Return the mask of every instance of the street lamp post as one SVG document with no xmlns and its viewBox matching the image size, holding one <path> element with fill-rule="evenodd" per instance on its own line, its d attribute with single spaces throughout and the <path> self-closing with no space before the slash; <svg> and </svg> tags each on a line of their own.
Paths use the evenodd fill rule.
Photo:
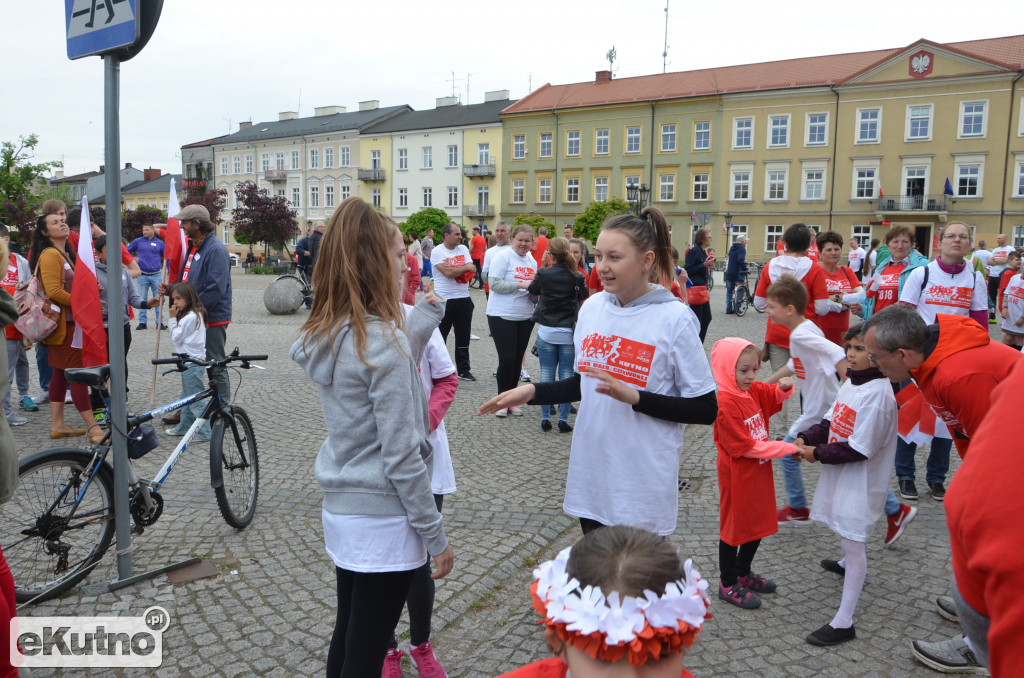
<svg viewBox="0 0 1024 678">
<path fill-rule="evenodd" d="M 725 246 L 723 250 L 723 256 L 727 257 L 729 252 L 730 244 L 729 240 L 731 228 L 731 223 L 733 216 L 728 212 L 723 215 L 724 220 L 725 240 Z"/>
<path fill-rule="evenodd" d="M 626 189 L 627 201 L 631 204 L 634 214 L 639 216 L 643 209 L 646 205 L 651 192 L 651 189 L 644 184 L 627 184 Z"/>
</svg>

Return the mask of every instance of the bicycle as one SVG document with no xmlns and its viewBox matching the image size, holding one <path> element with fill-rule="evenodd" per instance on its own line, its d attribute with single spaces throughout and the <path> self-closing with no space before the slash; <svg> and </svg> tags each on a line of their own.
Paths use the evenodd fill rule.
<svg viewBox="0 0 1024 678">
<path fill-rule="evenodd" d="M 733 309 L 735 314 L 741 317 L 744 315 L 749 307 L 753 306 L 759 313 L 765 312 L 753 305 L 753 296 L 750 290 L 749 283 L 749 279 L 752 273 L 756 273 L 755 278 L 759 279 L 761 271 L 760 267 L 755 262 L 749 262 L 747 271 L 735 286 L 733 293 L 734 297 L 733 302 Z"/>
<path fill-rule="evenodd" d="M 19 464 L 19 486 L 12 500 L 5 506 L 0 541 L 15 581 L 15 595 L 18 603 L 48 600 L 74 587 L 104 556 L 115 534 L 113 469 L 109 460 L 111 433 L 109 429 L 101 442 L 87 449 L 66 447 L 43 450 L 23 458 Z M 252 521 L 258 496 L 259 469 L 256 439 L 249 416 L 241 406 L 224 404 L 214 379 L 209 388 L 139 415 L 127 416 L 129 455 L 129 507 L 132 518 L 131 533 L 138 535 L 159 519 L 165 502 L 158 491 L 205 421 L 211 421 L 210 460 L 211 482 L 222 517 L 231 526 L 242 530 Z M 172 451 L 152 481 L 138 476 L 130 460 L 140 458 L 160 444 L 152 427 L 143 425 L 148 421 L 205 399 L 209 400 L 203 412 Z M 237 347 L 227 358 L 210 361 L 197 360 L 185 354 L 174 354 L 174 358 L 152 360 L 155 365 L 176 365 L 176 369 L 164 373 L 184 371 L 189 363 L 206 367 L 209 376 L 234 362 L 244 369 L 251 368 L 250 361 L 267 360 L 267 355 L 239 355 Z M 87 384 L 100 390 L 109 408 L 109 393 L 105 390 L 110 365 L 66 370 L 68 381 Z"/>
<path fill-rule="evenodd" d="M 279 276 L 274 282 L 285 280 L 293 281 L 299 288 L 302 299 L 307 308 L 311 307 L 314 291 L 311 279 L 309 275 L 303 268 L 293 264 L 295 268 L 295 273 L 287 273 Z"/>
</svg>

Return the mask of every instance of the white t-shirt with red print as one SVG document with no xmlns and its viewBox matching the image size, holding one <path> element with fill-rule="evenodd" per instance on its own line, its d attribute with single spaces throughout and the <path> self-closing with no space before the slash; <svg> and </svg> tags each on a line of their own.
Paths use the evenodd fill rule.
<svg viewBox="0 0 1024 678">
<path fill-rule="evenodd" d="M 928 264 L 928 283 L 923 290 L 925 266 L 911 272 L 904 286 L 899 301 L 914 307 L 928 325 L 935 323 L 937 313 L 968 316 L 971 311 L 988 311 L 988 297 L 987 284 L 984 277 L 966 264 L 959 273 L 951 274 L 942 270 L 935 260 Z"/>
<path fill-rule="evenodd" d="M 535 260 L 530 252 L 525 255 L 519 255 L 513 248 L 509 247 L 497 253 L 489 265 L 488 279 L 495 278 L 516 282 L 531 281 L 535 278 L 537 268 Z M 492 286 L 488 298 L 486 314 L 490 316 L 501 317 L 516 320 L 528 320 L 533 316 L 534 306 L 526 289 L 518 289 L 511 293 L 500 293 Z"/>
<path fill-rule="evenodd" d="M 883 377 L 857 386 L 848 380 L 841 386 L 832 409 L 824 416 L 831 422 L 828 443 L 845 442 L 868 460 L 839 464 L 822 464 L 809 518 L 825 523 L 841 537 L 863 543 L 869 538 L 876 522 L 882 515 L 895 457 L 897 428 L 897 406 L 890 382 Z"/>
<path fill-rule="evenodd" d="M 1024 326 L 1015 325 L 1024 314 L 1024 280 L 1019 272 L 1012 277 L 1003 292 L 1003 304 L 1007 311 L 1008 317 L 1002 321 L 1002 330 L 1016 334 L 1024 334 Z"/>
<path fill-rule="evenodd" d="M 794 438 L 801 432 L 820 422 L 835 399 L 840 383 L 836 375 L 836 364 L 846 356 L 844 350 L 825 338 L 820 328 L 810 321 L 805 320 L 790 333 L 790 358 L 787 365 L 799 381 L 799 386 L 802 397 L 802 414 L 792 426 L 789 433 Z"/>
<path fill-rule="evenodd" d="M 595 391 L 600 381 L 583 376 L 581 382 L 581 401 L 572 442 L 564 505 L 566 514 L 592 519 L 607 525 L 629 525 L 667 536 L 675 531 L 678 511 L 678 471 L 685 426 L 635 412 L 631 406 Z M 671 302 L 620 307 L 606 291 L 592 296 L 581 308 L 574 336 L 577 372 L 585 375 L 587 370 L 605 370 L 632 387 L 654 393 L 680 397 L 697 397 L 716 389 L 699 336 L 699 327 L 691 309 L 673 298 Z"/>
<path fill-rule="evenodd" d="M 461 283 L 440 273 L 436 268 L 439 263 L 445 263 L 454 268 L 460 267 L 472 263 L 469 250 L 463 245 L 458 245 L 453 249 L 448 249 L 443 243 L 434 246 L 430 258 L 431 263 L 435 273 L 433 277 L 434 285 L 434 292 L 444 300 L 469 297 L 468 281 Z"/>
</svg>

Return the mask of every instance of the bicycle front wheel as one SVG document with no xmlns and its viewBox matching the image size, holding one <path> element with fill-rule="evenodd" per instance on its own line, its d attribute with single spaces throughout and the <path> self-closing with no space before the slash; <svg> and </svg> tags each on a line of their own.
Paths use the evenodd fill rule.
<svg viewBox="0 0 1024 678">
<path fill-rule="evenodd" d="M 0 542 L 15 582 L 15 595 L 18 603 L 48 600 L 75 586 L 104 555 L 114 536 L 114 500 L 112 468 L 103 461 L 90 480 L 93 454 L 77 448 L 57 448 L 30 455 L 19 463 L 19 485 L 11 501 L 3 506 L 3 519 L 0 523 Z"/>
<path fill-rule="evenodd" d="M 710 268 L 707 270 L 707 274 L 706 278 L 707 282 L 706 286 L 709 292 L 713 289 L 714 284 L 713 269 Z"/>
<path fill-rule="evenodd" d="M 735 315 L 742 317 L 746 312 L 750 301 L 749 292 L 745 286 L 737 286 L 735 291 L 734 308 Z"/>
<path fill-rule="evenodd" d="M 251 521 L 256 508 L 258 492 L 259 472 L 256 440 L 250 419 L 243 408 L 229 405 L 213 424 L 211 443 L 211 479 L 218 505 L 224 519 L 230 526 L 240 529 L 246 527 Z"/>
</svg>

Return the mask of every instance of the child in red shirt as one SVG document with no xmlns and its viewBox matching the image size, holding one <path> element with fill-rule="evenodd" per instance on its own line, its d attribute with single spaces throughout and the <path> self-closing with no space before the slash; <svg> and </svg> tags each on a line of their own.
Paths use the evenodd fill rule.
<svg viewBox="0 0 1024 678">
<path fill-rule="evenodd" d="M 758 349 L 748 340 L 730 337 L 716 342 L 711 353 L 712 371 L 718 387 L 719 414 L 714 424 L 714 440 L 718 450 L 717 463 L 720 494 L 720 538 L 719 551 L 721 578 L 718 595 L 721 599 L 745 609 L 760 607 L 760 600 L 755 593 L 773 593 L 777 589 L 775 583 L 751 572 L 751 564 L 761 539 L 778 531 L 775 503 L 775 491 L 771 464 L 766 461 L 791 455 L 798 451 L 793 443 L 768 441 L 768 419 L 782 409 L 782 404 L 793 392 L 793 382 L 789 377 L 780 379 L 778 384 L 770 385 L 755 381 L 760 364 Z"/>
</svg>

